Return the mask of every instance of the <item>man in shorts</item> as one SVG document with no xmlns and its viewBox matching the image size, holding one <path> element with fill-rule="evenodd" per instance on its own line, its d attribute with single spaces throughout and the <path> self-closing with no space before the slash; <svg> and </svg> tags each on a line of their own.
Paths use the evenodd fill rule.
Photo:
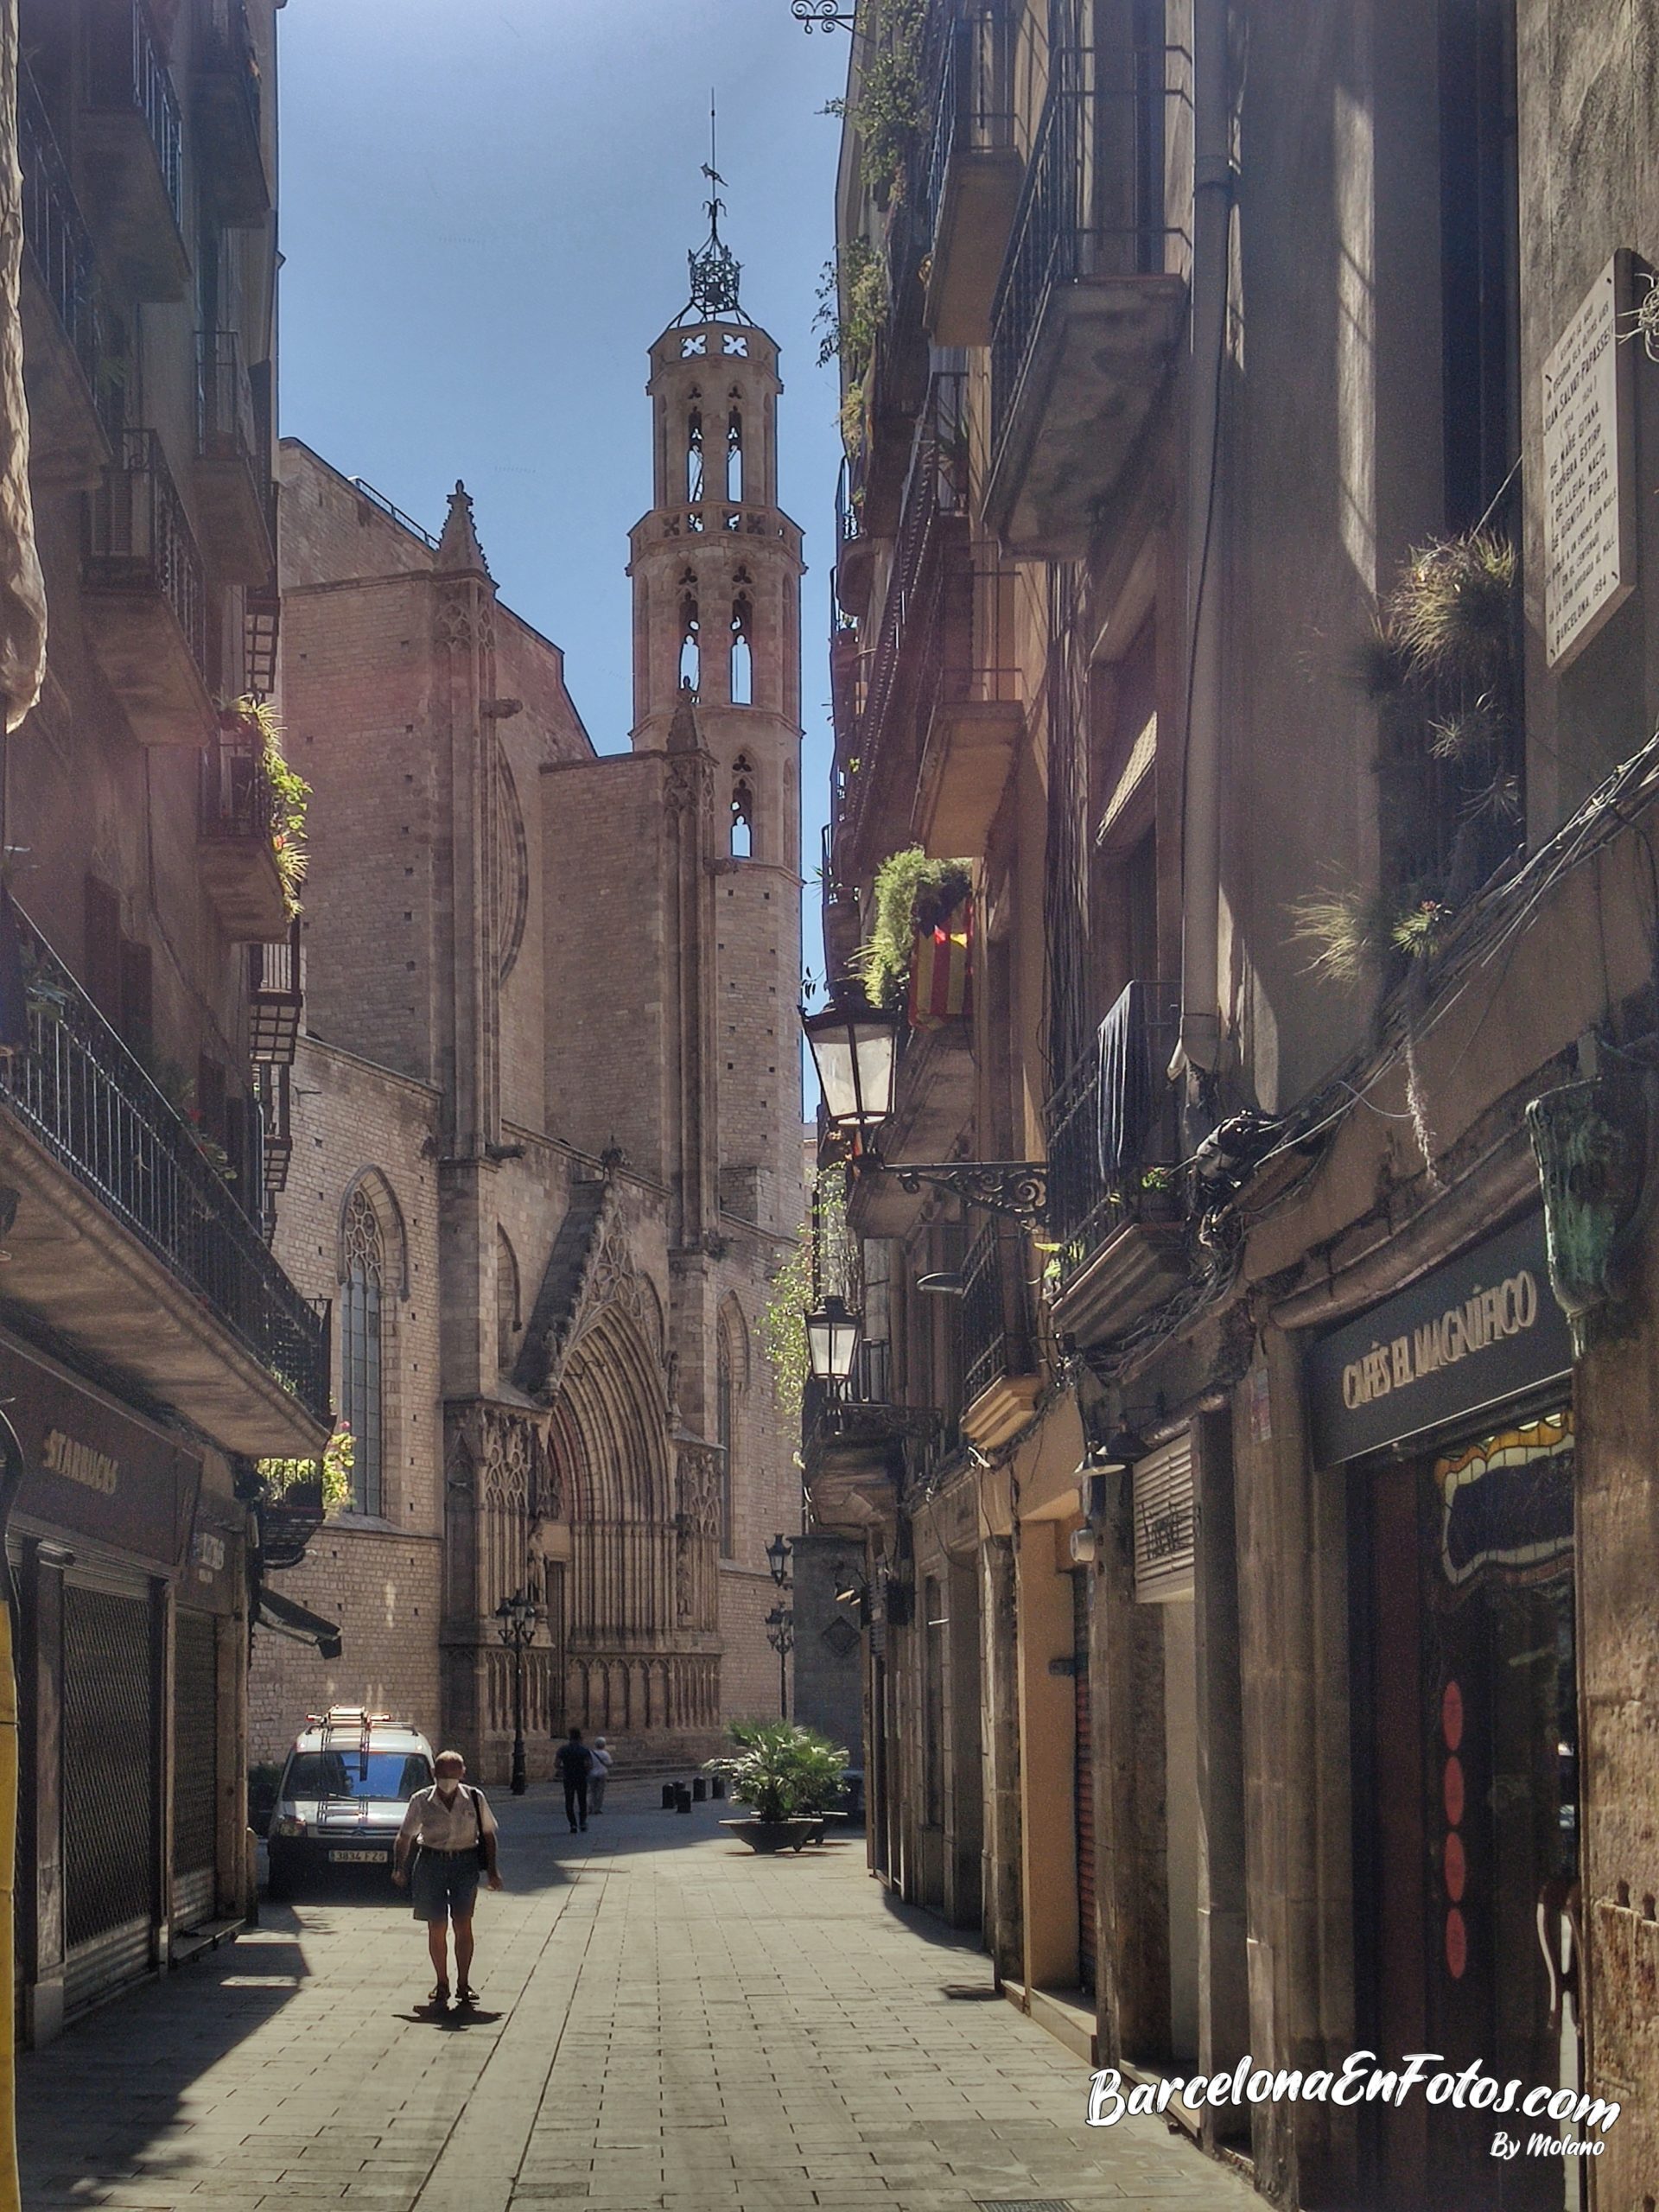
<svg viewBox="0 0 1659 2212">
<path fill-rule="evenodd" d="M 473 1916 L 480 1870 L 493 1891 L 503 1888 L 496 1865 L 497 1822 L 481 1792 L 464 1783 L 465 1762 L 459 1751 L 445 1750 L 435 1759 L 435 1784 L 411 1796 L 396 1847 L 392 1882 L 410 1888 L 414 1916 L 427 1923 L 429 1952 L 436 1980 L 428 2002 L 447 2007 L 450 1993 L 447 1948 L 449 1923 L 454 1924 L 457 2001 L 465 2005 L 477 2001 L 469 1977 L 474 1952 Z M 412 1874 L 408 1866 L 411 1850 L 415 1853 Z"/>
</svg>

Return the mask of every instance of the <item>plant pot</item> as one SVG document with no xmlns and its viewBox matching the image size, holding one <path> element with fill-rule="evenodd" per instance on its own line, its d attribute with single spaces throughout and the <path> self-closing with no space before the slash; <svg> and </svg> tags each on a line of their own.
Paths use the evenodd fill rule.
<svg viewBox="0 0 1659 2212">
<path fill-rule="evenodd" d="M 777 1821 L 766 1821 L 753 1818 L 722 1821 L 719 1825 L 731 1831 L 759 1854 L 772 1855 L 789 1847 L 798 1853 L 813 1836 L 814 1827 L 819 1827 L 821 1840 L 821 1823 L 811 1818 L 799 1817 Z"/>
</svg>

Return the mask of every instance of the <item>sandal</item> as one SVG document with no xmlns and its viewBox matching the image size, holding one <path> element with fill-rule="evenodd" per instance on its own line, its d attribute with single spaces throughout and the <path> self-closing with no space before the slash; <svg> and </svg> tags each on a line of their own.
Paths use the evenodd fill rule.
<svg viewBox="0 0 1659 2212">
<path fill-rule="evenodd" d="M 455 1994 L 457 2003 L 462 2005 L 472 2005 L 479 2002 L 478 1993 L 469 1986 L 463 1984 L 457 1988 Z"/>
<path fill-rule="evenodd" d="M 451 1996 L 448 1982 L 438 1982 L 429 1993 L 425 2002 L 430 2005 L 447 2005 Z"/>
</svg>

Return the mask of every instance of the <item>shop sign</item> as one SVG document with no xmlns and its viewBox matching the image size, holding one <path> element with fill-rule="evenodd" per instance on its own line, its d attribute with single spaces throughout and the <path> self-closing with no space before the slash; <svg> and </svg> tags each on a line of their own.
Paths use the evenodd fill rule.
<svg viewBox="0 0 1659 2212">
<path fill-rule="evenodd" d="M 79 1535 L 170 1572 L 179 1566 L 188 1541 L 200 1471 L 200 1459 L 147 1423 L 124 1414 L 103 1395 L 83 1388 L 45 1358 L 10 1341 L 0 1340 L 0 1395 L 22 1446 L 26 1470 L 15 1509 L 20 1516 L 72 1536 Z"/>
<path fill-rule="evenodd" d="M 1311 1436 L 1316 1463 L 1331 1466 L 1427 1432 L 1570 1374 L 1572 1354 L 1567 1320 L 1550 1290 L 1541 1212 L 1535 1213 L 1430 1274 L 1314 1344 L 1307 1362 Z"/>
<path fill-rule="evenodd" d="M 232 1611 L 241 1580 L 247 1519 L 246 1510 L 232 1497 L 219 1496 L 203 1489 L 197 1500 L 192 1534 L 180 1586 L 180 1599 L 197 1608 L 222 1613 Z"/>
</svg>

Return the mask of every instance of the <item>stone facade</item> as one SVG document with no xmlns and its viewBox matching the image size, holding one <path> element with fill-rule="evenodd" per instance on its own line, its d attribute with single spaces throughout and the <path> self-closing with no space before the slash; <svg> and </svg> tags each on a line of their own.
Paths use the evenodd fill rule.
<svg viewBox="0 0 1659 2212">
<path fill-rule="evenodd" d="M 652 351 L 657 505 L 635 532 L 637 721 L 630 752 L 596 754 L 565 690 L 559 652 L 499 603 L 460 487 L 435 541 L 293 440 L 284 443 L 283 707 L 291 753 L 315 791 L 304 942 L 308 1037 L 295 1071 L 294 1159 L 277 1236 L 302 1281 L 334 1300 L 341 1406 L 358 1428 L 355 1509 L 328 1521 L 287 1586 L 342 1624 L 342 1656 L 327 1667 L 263 1642 L 255 1665 L 257 1710 L 271 1752 L 316 1697 L 366 1695 L 457 1743 L 491 1779 L 504 1774 L 514 1730 L 514 1663 L 495 1632 L 498 1607 L 524 1587 L 543 1612 L 524 1670 L 530 1772 L 545 1773 L 567 1726 L 607 1732 L 623 1764 L 712 1750 L 726 1718 L 776 1709 L 766 1542 L 799 1522 L 798 1484 L 754 1332 L 802 1211 L 793 988 L 798 965 L 798 534 L 775 505 L 776 348 L 738 312 L 674 325 Z M 741 529 L 710 520 L 668 480 L 700 359 L 721 365 L 721 436 L 742 454 Z M 682 677 L 662 581 L 703 563 L 702 536 L 725 563 L 700 585 L 728 649 Z M 353 1209 L 375 1248 L 372 1316 L 351 1234 Z M 346 1369 L 365 1340 L 378 1364 L 372 1394 Z"/>
</svg>

